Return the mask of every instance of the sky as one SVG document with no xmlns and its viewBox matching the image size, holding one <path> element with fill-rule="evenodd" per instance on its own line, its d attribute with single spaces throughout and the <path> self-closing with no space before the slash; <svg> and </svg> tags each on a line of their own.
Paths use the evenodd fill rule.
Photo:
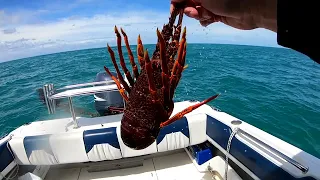
<svg viewBox="0 0 320 180">
<path fill-rule="evenodd" d="M 162 29 L 163 24 L 168 23 L 170 0 L 136 0 L 132 1 L 126 0 L 32 0 L 0 0 L 0 62 L 46 54 L 73 50 L 93 48 L 106 47 L 106 44 L 115 45 L 115 41 L 114 26 L 122 27 L 126 32 L 128 36 L 130 44 L 136 45 L 137 37 L 140 33 L 144 44 L 156 44 L 156 28 Z M 264 29 L 258 29 L 247 31 L 238 30 L 220 23 L 216 23 L 205 27 L 200 26 L 199 22 L 185 16 L 183 26 L 187 26 L 187 43 L 210 43 L 237 44 L 278 47 L 275 33 Z"/>
</svg>

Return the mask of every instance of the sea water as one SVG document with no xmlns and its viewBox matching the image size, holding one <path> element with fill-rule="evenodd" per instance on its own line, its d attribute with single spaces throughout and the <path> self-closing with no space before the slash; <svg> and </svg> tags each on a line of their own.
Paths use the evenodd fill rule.
<svg viewBox="0 0 320 180">
<path fill-rule="evenodd" d="M 184 71 L 174 97 L 174 101 L 193 100 L 200 101 L 217 93 L 223 93 L 217 99 L 209 103 L 210 104 L 285 141 L 298 147 L 315 156 L 320 158 L 320 66 L 304 55 L 289 49 L 251 46 L 207 44 L 188 44 L 186 63 L 189 67 Z M 102 72 L 104 64 L 114 71 L 113 66 L 106 48 L 98 48 L 53 54 L 28 58 L 8 62 L 0 63 L 0 135 L 3 135 L 24 124 L 30 122 L 55 118 L 70 117 L 68 110 L 58 110 L 54 115 L 49 115 L 45 106 L 39 99 L 37 89 L 48 83 L 53 83 L 57 88 L 65 85 L 82 83 L 94 81 L 97 73 Z M 79 115 L 97 114 L 94 108 L 93 96 L 74 97 L 75 105 L 78 109 L 83 109 Z M 154 49 L 154 45 L 146 45 L 150 53 Z M 124 54 L 128 66 L 130 66 L 125 48 Z M 136 56 L 136 46 L 132 46 L 133 52 Z"/>
</svg>

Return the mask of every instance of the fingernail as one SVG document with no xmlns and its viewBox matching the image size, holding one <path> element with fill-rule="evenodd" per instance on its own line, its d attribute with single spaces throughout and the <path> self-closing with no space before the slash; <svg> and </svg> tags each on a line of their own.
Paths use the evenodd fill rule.
<svg viewBox="0 0 320 180">
<path fill-rule="evenodd" d="M 193 10 L 185 10 L 185 14 L 190 15 L 192 11 Z"/>
<path fill-rule="evenodd" d="M 194 14 L 195 14 L 194 11 L 195 10 L 187 10 L 184 12 L 188 17 L 198 19 Z"/>
</svg>

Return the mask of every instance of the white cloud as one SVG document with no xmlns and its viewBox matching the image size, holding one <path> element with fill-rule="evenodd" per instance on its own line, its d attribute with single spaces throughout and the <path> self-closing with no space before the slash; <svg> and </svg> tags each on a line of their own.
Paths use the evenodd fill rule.
<svg viewBox="0 0 320 180">
<path fill-rule="evenodd" d="M 114 25 L 124 28 L 128 35 L 130 44 L 136 44 L 136 38 L 140 33 L 144 43 L 153 44 L 156 42 L 156 28 L 162 28 L 162 25 L 168 21 L 168 14 L 149 12 L 151 11 L 141 11 L 137 12 L 115 13 L 104 15 L 98 15 L 88 18 L 79 17 L 65 18 L 55 22 L 32 24 L 14 26 L 14 33 L 4 33 L 11 31 L 7 28 L 0 31 L 0 50 L 1 54 L 0 61 L 8 60 L 49 53 L 71 50 L 95 47 L 105 47 L 106 43 L 115 44 Z M 187 26 L 187 41 L 190 43 L 227 43 L 246 44 L 259 45 L 276 46 L 276 34 L 260 29 L 252 31 L 243 31 L 234 29 L 221 24 L 215 24 L 205 28 L 201 27 L 197 21 L 186 18 L 184 20 L 184 26 Z M 0 12 L 0 17 L 5 15 Z"/>
</svg>

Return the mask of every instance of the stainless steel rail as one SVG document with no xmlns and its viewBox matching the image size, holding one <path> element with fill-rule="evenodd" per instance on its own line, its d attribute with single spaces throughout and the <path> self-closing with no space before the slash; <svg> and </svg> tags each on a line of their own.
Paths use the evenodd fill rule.
<svg viewBox="0 0 320 180">
<path fill-rule="evenodd" d="M 74 125 L 74 129 L 79 127 L 76 117 L 73 105 L 72 98 L 73 97 L 75 96 L 88 95 L 96 94 L 111 91 L 118 91 L 117 87 L 115 85 L 113 80 L 108 81 L 96 82 L 87 83 L 72 85 L 65 86 L 61 88 L 55 90 L 53 84 L 47 84 L 43 86 L 44 95 L 49 114 L 53 114 L 55 112 L 56 104 L 55 105 L 55 100 L 64 98 L 68 98 L 68 102 Z M 94 85 L 106 85 L 104 86 L 98 86 L 94 87 Z M 61 92 L 55 93 L 58 91 L 63 91 Z"/>
<path fill-rule="evenodd" d="M 55 111 L 55 103 L 54 99 L 50 99 L 50 97 L 54 92 L 54 88 L 53 84 L 47 84 L 43 86 L 43 89 L 45 101 L 48 109 L 49 114 L 53 114 Z"/>
<path fill-rule="evenodd" d="M 118 89 L 117 88 L 113 89 L 109 88 L 103 88 L 99 89 L 90 90 L 92 89 L 86 89 L 86 91 L 75 93 L 72 95 L 60 93 L 53 94 L 48 98 L 51 99 L 59 99 L 71 97 L 77 96 L 88 95 L 96 94 L 105 92 L 110 91 L 108 92 L 113 91 L 118 91 Z M 73 91 L 71 90 L 65 90 L 68 91 Z"/>
<path fill-rule="evenodd" d="M 73 105 L 72 100 L 72 98 L 70 97 L 68 97 L 70 111 L 73 119 L 74 125 L 74 127 L 75 129 L 79 127 L 78 122 L 76 119 L 76 115 L 75 114 Z"/>
<path fill-rule="evenodd" d="M 241 133 L 257 142 L 262 145 L 268 148 L 278 155 L 279 156 L 294 166 L 300 170 L 304 173 L 307 173 L 309 169 L 309 167 L 307 167 L 303 165 L 302 165 L 298 162 L 284 154 L 272 147 L 260 140 L 246 132 L 239 128 L 238 130 L 238 134 L 239 132 Z"/>
<path fill-rule="evenodd" d="M 57 91 L 62 90 L 74 88 L 86 86 L 100 85 L 107 84 L 114 84 L 114 81 L 112 80 L 107 81 L 93 82 L 88 83 L 78 84 L 73 85 L 69 85 L 62 87 L 58 89 L 56 89 Z"/>
</svg>

